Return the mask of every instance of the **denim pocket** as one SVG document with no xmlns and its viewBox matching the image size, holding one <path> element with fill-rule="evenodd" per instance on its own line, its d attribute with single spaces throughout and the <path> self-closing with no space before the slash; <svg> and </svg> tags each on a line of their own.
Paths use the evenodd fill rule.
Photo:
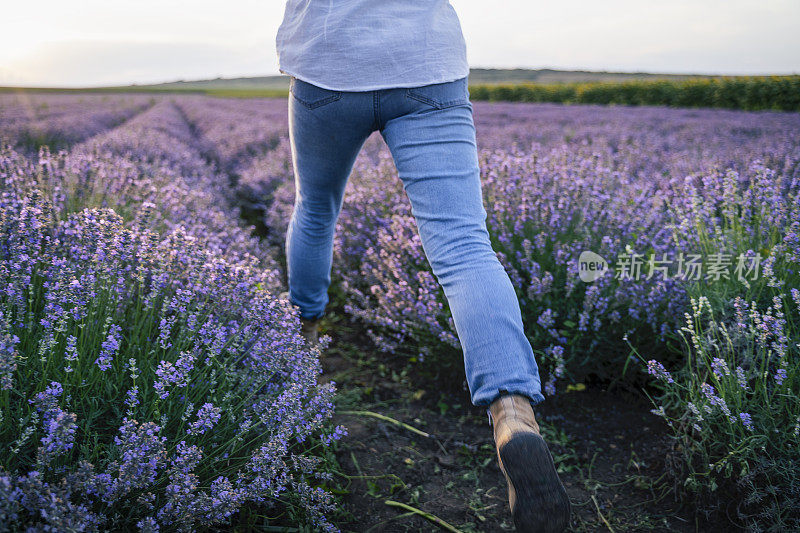
<svg viewBox="0 0 800 533">
<path fill-rule="evenodd" d="M 454 81 L 406 89 L 406 96 L 434 107 L 440 109 L 469 103 L 469 97 L 467 77 Z"/>
<path fill-rule="evenodd" d="M 338 100 L 342 97 L 342 92 L 322 88 L 296 78 L 292 77 L 290 81 L 290 91 L 296 100 L 309 109 L 314 109 Z"/>
</svg>

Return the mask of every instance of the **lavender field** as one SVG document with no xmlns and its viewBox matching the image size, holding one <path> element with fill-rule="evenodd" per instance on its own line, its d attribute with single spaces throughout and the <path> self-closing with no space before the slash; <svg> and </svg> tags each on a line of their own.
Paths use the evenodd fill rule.
<svg viewBox="0 0 800 533">
<path fill-rule="evenodd" d="M 286 289 L 282 246 L 294 199 L 286 99 L 223 99 L 199 96 L 3 94 L 0 105 L 0 444 L 0 531 L 33 530 L 66 531 L 188 531 L 215 527 L 265 531 L 366 530 L 378 520 L 341 480 L 365 477 L 352 453 L 365 438 L 336 409 L 338 380 L 343 404 L 375 393 L 353 376 L 356 368 L 382 379 L 400 403 L 453 412 L 431 389 L 465 397 L 460 347 L 443 293 L 425 258 L 411 211 L 388 150 L 377 134 L 368 140 L 351 175 L 337 232 L 326 343 L 309 351 L 303 344 L 296 310 L 279 296 Z M 649 397 L 669 455 L 647 479 L 658 477 L 677 501 L 722 529 L 781 530 L 800 528 L 800 141 L 800 114 L 792 113 L 478 102 L 474 106 L 488 227 L 496 250 L 518 293 L 528 336 L 537 354 L 547 399 L 573 395 L 583 389 L 624 389 Z M 414 493 L 408 480 L 381 485 L 387 476 L 404 477 L 387 466 L 359 499 L 395 499 L 445 517 L 460 531 L 498 531 L 510 527 L 501 495 L 441 511 L 445 484 Z M 599 503 L 595 500 L 573 523 L 574 530 L 674 530 L 672 522 L 644 524 Z M 581 253 L 592 252 L 608 263 L 608 273 L 590 282 L 582 280 Z M 467 446 L 460 460 L 482 479 L 493 455 Z M 582 469 L 583 460 L 566 452 L 555 457 L 564 474 Z M 431 523 L 393 521 L 379 531 L 418 531 Z M 336 374 L 333 356 L 350 351 L 349 367 Z M 584 481 L 568 490 L 574 502 L 589 496 Z M 420 473 L 430 478 L 433 466 L 418 458 Z M 426 418 L 418 414 L 403 421 L 418 427 Z M 549 436 L 560 430 L 544 418 Z M 392 407 L 382 413 L 402 419 Z"/>
</svg>

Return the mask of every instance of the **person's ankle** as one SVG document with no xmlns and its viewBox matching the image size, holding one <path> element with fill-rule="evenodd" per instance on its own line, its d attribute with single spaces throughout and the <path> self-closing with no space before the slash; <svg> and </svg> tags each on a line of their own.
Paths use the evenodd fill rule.
<svg viewBox="0 0 800 533">
<path fill-rule="evenodd" d="M 301 317 L 300 320 L 301 324 L 300 333 L 306 341 L 307 344 L 311 346 L 317 345 L 319 340 L 319 328 L 322 318 L 308 319 Z"/>
<path fill-rule="evenodd" d="M 489 410 L 491 415 L 496 445 L 500 447 L 506 443 L 515 435 L 521 433 L 534 433 L 540 436 L 540 429 L 534 415 L 533 409 L 527 396 L 511 393 L 513 394 L 503 394 L 490 404 Z"/>
</svg>

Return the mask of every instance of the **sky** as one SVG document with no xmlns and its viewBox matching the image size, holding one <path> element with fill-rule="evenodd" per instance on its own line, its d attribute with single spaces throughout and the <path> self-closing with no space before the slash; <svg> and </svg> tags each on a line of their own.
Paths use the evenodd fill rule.
<svg viewBox="0 0 800 533">
<path fill-rule="evenodd" d="M 536 0 L 450 0 L 460 18 L 470 66 L 489 68 L 547 68 L 636 72 L 727 74 L 779 74 L 800 73 L 800 0 L 574 0 L 563 2 Z M 283 16 L 285 0 L 139 0 L 135 2 L 118 0 L 4 0 L 0 13 L 0 85 L 80 87 L 278 74 L 275 34 Z M 373 0 L 415 2 L 429 0 Z"/>
</svg>

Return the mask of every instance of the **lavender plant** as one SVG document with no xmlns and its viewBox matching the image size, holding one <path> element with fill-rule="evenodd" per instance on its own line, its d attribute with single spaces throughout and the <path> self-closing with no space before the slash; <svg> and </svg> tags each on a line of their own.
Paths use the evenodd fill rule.
<svg viewBox="0 0 800 533">
<path fill-rule="evenodd" d="M 800 526 L 800 474 L 796 462 L 800 441 L 800 344 L 796 327 L 800 309 L 800 296 L 795 288 L 790 299 L 778 295 L 766 309 L 738 297 L 734 301 L 736 317 L 717 316 L 708 298 L 692 299 L 692 311 L 686 314 L 686 324 L 681 330 L 686 340 L 686 363 L 671 373 L 655 360 L 648 361 L 648 370 L 663 386 L 654 413 L 664 418 L 673 430 L 676 451 L 672 459 L 672 473 L 678 493 L 687 493 L 706 513 L 716 509 L 721 493 L 736 505 L 727 511 L 751 530 L 792 530 Z"/>
<path fill-rule="evenodd" d="M 47 145 L 53 149 L 64 148 L 116 126 L 155 104 L 161 98 L 154 95 L 144 95 L 38 94 L 23 92 L 16 94 L 12 93 L 0 95 L 0 144 L 10 143 L 24 149 L 36 150 L 41 146 Z"/>
<path fill-rule="evenodd" d="M 335 530 L 326 517 L 332 506 L 331 495 L 320 487 L 328 478 L 314 452 L 342 436 L 343 428 L 329 429 L 333 385 L 318 385 L 318 352 L 304 347 L 295 310 L 276 296 L 278 275 L 268 252 L 237 223 L 238 210 L 226 208 L 224 190 L 213 167 L 205 164 L 191 131 L 172 105 L 165 103 L 122 126 L 57 155 L 44 150 L 35 161 L 7 149 L 0 153 L 0 281 L 4 289 L 0 298 L 0 440 L 9 451 L 0 461 L 0 531 L 33 528 L 56 530 L 193 530 L 210 525 L 230 523 L 241 510 L 257 509 L 266 516 L 286 515 L 324 530 Z"/>
<path fill-rule="evenodd" d="M 139 227 L 127 228 L 111 210 L 85 210 L 56 223 L 48 200 L 34 193 L 3 206 L 2 331 L 0 412 L 4 415 L 0 437 L 9 447 L 0 464 L 8 495 L 2 503 L 10 525 L 36 524 L 57 529 L 193 529 L 200 524 L 223 523 L 245 503 L 272 505 L 285 500 L 287 492 L 312 491 L 314 459 L 303 455 L 303 443 L 318 436 L 332 409 L 332 386 L 317 386 L 320 369 L 316 353 L 304 349 L 295 311 L 263 288 L 265 275 L 230 264 L 178 229 L 163 238 Z M 330 509 L 330 497 L 320 497 L 307 508 L 319 525 L 331 528 L 321 513 Z"/>
<path fill-rule="evenodd" d="M 800 290 L 800 258 L 797 254 L 797 229 L 800 225 L 800 180 L 785 180 L 756 162 L 744 177 L 733 171 L 706 176 L 702 183 L 705 194 L 701 197 L 695 188 L 686 198 L 680 227 L 685 228 L 687 238 L 698 246 L 716 253 L 755 259 L 753 272 L 741 272 L 726 278 L 700 280 L 689 288 L 692 304 L 680 332 L 685 341 L 686 359 L 671 372 L 654 358 L 647 361 L 648 371 L 661 386 L 654 412 L 665 419 L 673 429 L 676 448 L 672 473 L 678 491 L 688 493 L 707 512 L 717 506 L 716 492 L 733 493 L 736 507 L 728 512 L 750 530 L 792 530 L 800 527 L 800 472 L 796 460 L 800 444 Z"/>
</svg>

